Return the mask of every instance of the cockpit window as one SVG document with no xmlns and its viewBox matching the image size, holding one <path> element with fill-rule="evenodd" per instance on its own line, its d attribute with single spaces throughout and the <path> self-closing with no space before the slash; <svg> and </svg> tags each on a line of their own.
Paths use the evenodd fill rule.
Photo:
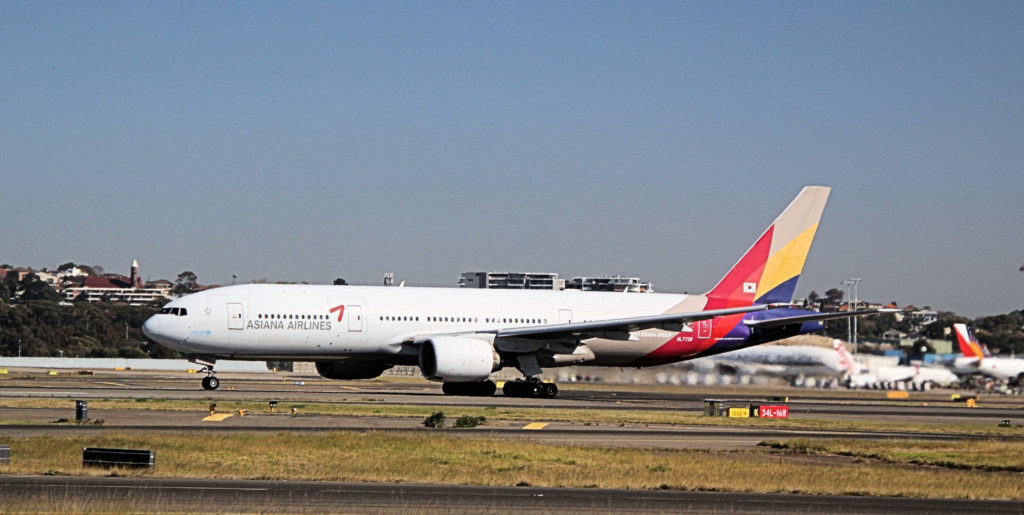
<svg viewBox="0 0 1024 515">
<path fill-rule="evenodd" d="M 172 308 L 164 307 L 158 311 L 158 314 L 163 314 L 177 316 L 186 316 L 188 311 L 184 308 L 176 308 L 178 307 Z"/>
<path fill-rule="evenodd" d="M 186 316 L 187 314 L 187 309 L 185 308 L 180 308 L 180 311 L 179 316 Z"/>
</svg>

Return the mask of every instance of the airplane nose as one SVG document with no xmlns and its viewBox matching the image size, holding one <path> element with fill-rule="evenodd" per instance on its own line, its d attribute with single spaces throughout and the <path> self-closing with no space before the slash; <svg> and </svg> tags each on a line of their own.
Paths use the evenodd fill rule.
<svg viewBox="0 0 1024 515">
<path fill-rule="evenodd" d="M 160 323 L 158 319 L 154 316 L 146 320 L 142 326 L 142 332 L 148 337 L 155 340 L 157 335 L 159 335 Z"/>
</svg>

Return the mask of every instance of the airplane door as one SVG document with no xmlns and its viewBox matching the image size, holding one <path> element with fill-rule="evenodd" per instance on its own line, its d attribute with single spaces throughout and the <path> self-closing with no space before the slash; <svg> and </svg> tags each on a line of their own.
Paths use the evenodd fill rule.
<svg viewBox="0 0 1024 515">
<path fill-rule="evenodd" d="M 697 323 L 698 327 L 698 338 L 702 339 L 706 339 L 711 336 L 712 328 L 712 322 L 711 318 L 706 320 L 702 320 Z"/>
<path fill-rule="evenodd" d="M 227 303 L 228 317 L 228 330 L 242 330 L 244 326 L 242 303 Z"/>
<path fill-rule="evenodd" d="M 351 305 L 346 308 L 348 313 L 349 321 L 348 328 L 349 332 L 361 332 L 363 322 L 361 314 L 361 306 L 357 305 Z"/>
<path fill-rule="evenodd" d="M 559 323 L 572 323 L 572 311 L 567 309 L 561 309 L 558 311 L 559 317 Z"/>
</svg>

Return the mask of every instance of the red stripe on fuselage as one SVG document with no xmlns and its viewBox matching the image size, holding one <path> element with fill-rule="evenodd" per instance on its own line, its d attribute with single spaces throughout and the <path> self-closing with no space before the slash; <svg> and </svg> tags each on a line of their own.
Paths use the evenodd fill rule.
<svg viewBox="0 0 1024 515">
<path fill-rule="evenodd" d="M 752 305 L 755 299 L 757 287 L 769 255 L 774 229 L 772 225 L 708 295 L 708 300 L 703 310 L 709 310 Z M 692 330 L 680 332 L 650 353 L 630 365 L 648 366 L 671 363 L 707 350 L 724 337 L 743 320 L 743 313 L 716 318 L 692 324 Z M 701 338 L 701 324 L 712 324 L 711 335 L 706 338 Z M 747 282 L 753 285 L 752 291 L 744 291 L 744 286 Z"/>
</svg>

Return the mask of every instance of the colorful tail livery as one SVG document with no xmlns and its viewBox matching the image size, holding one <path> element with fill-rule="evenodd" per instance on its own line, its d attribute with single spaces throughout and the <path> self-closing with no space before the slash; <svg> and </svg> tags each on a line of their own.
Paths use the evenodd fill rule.
<svg viewBox="0 0 1024 515">
<path fill-rule="evenodd" d="M 830 192 L 830 187 L 807 185 L 718 283 L 705 294 L 691 296 L 669 311 L 714 310 L 755 305 L 767 305 L 792 302 L 793 295 Z M 851 314 L 828 314 L 792 309 L 774 309 L 754 314 L 736 314 L 699 322 L 695 330 L 684 331 L 635 363 L 641 366 L 668 363 L 690 358 L 716 354 L 800 334 L 823 329 L 822 320 L 847 317 Z"/>
<path fill-rule="evenodd" d="M 860 365 L 854 360 L 852 356 L 846 348 L 842 341 L 834 338 L 833 345 L 833 349 L 837 352 L 840 365 L 850 374 L 853 375 L 860 374 L 862 370 Z"/>
<path fill-rule="evenodd" d="M 960 349 L 965 357 L 974 358 L 980 358 L 991 357 L 986 349 L 981 346 L 966 324 L 954 324 L 954 329 Z"/>
<path fill-rule="evenodd" d="M 705 295 L 708 299 L 706 309 L 713 309 L 758 303 L 785 303 L 791 301 L 800 275 L 831 189 L 821 186 L 807 186 L 801 192 L 743 256 L 735 266 Z"/>
</svg>

